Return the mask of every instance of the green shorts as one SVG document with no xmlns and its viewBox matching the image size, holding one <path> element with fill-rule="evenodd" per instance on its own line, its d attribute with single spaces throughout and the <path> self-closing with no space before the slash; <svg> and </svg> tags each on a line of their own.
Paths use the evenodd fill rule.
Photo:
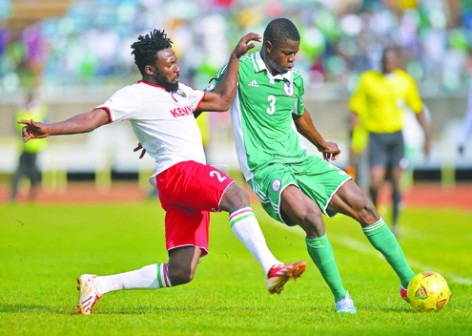
<svg viewBox="0 0 472 336">
<path fill-rule="evenodd" d="M 258 169 L 254 173 L 254 177 L 248 182 L 252 190 L 257 195 L 266 211 L 270 216 L 279 221 L 291 226 L 296 224 L 282 218 L 280 210 L 281 196 L 284 189 L 290 185 L 294 185 L 299 188 L 318 205 L 324 214 L 330 217 L 334 216 L 336 213 L 327 209 L 329 202 L 336 191 L 347 181 L 351 178 L 347 173 L 333 165 L 316 156 L 308 155 L 303 162 L 291 163 L 275 162 Z"/>
</svg>

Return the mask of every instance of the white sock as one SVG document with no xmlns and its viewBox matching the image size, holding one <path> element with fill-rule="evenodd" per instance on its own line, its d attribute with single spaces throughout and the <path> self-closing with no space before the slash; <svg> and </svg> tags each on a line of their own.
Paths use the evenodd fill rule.
<svg viewBox="0 0 472 336">
<path fill-rule="evenodd" d="M 98 276 L 93 279 L 93 282 L 100 296 L 109 292 L 112 291 L 127 289 L 152 289 L 172 286 L 169 277 L 168 278 L 167 264 L 152 264 L 133 271 L 105 276 Z"/>
<path fill-rule="evenodd" d="M 273 255 L 267 246 L 265 239 L 253 211 L 250 207 L 246 207 L 237 210 L 230 214 L 230 224 L 234 233 L 252 254 L 258 262 L 266 275 L 267 275 L 271 267 L 275 264 L 279 262 Z"/>
</svg>

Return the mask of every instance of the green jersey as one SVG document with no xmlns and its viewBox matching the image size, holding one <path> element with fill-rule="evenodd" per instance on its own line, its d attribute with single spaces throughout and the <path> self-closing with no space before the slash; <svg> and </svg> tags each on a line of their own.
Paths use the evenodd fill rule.
<svg viewBox="0 0 472 336">
<path fill-rule="evenodd" d="M 259 53 L 244 55 L 240 60 L 240 65 L 238 75 L 238 87 L 231 106 L 231 114 L 234 136 L 239 164 L 246 180 L 251 180 L 256 169 L 275 162 L 298 162 L 303 161 L 307 153 L 301 146 L 299 138 L 293 124 L 292 114 L 299 115 L 304 114 L 304 103 L 302 97 L 304 90 L 303 80 L 300 73 L 296 71 L 290 71 L 284 74 L 272 76 L 266 67 Z M 227 69 L 225 65 L 210 82 L 205 90 L 211 91 L 217 86 L 224 76 Z"/>
</svg>

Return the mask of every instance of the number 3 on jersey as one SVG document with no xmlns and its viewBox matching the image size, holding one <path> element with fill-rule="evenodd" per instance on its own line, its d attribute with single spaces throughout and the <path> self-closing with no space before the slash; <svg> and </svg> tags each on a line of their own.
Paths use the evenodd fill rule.
<svg viewBox="0 0 472 336">
<path fill-rule="evenodd" d="M 215 175 L 220 183 L 221 183 L 226 180 L 226 176 L 222 176 L 220 172 L 218 171 L 212 170 L 214 171 L 211 171 L 209 175 L 211 176 L 209 177 L 215 177 Z"/>
<path fill-rule="evenodd" d="M 267 114 L 272 115 L 275 113 L 275 108 L 276 100 L 275 96 L 271 95 L 269 95 L 267 99 L 269 102 L 269 106 L 266 110 Z"/>
</svg>

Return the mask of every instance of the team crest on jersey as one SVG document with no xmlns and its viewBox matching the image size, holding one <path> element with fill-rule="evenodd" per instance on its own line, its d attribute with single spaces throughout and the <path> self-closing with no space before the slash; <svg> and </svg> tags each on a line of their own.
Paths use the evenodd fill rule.
<svg viewBox="0 0 472 336">
<path fill-rule="evenodd" d="M 288 97 L 289 95 L 290 97 L 294 95 L 294 88 L 293 84 L 289 81 L 285 81 L 283 86 L 284 90 Z"/>
<path fill-rule="evenodd" d="M 278 192 L 280 190 L 281 184 L 281 180 L 279 179 L 277 179 L 272 182 L 272 189 L 274 192 Z"/>
<path fill-rule="evenodd" d="M 181 89 L 179 89 L 176 91 L 176 95 L 177 94 L 182 97 L 185 98 L 187 97 L 186 93 Z"/>
</svg>

